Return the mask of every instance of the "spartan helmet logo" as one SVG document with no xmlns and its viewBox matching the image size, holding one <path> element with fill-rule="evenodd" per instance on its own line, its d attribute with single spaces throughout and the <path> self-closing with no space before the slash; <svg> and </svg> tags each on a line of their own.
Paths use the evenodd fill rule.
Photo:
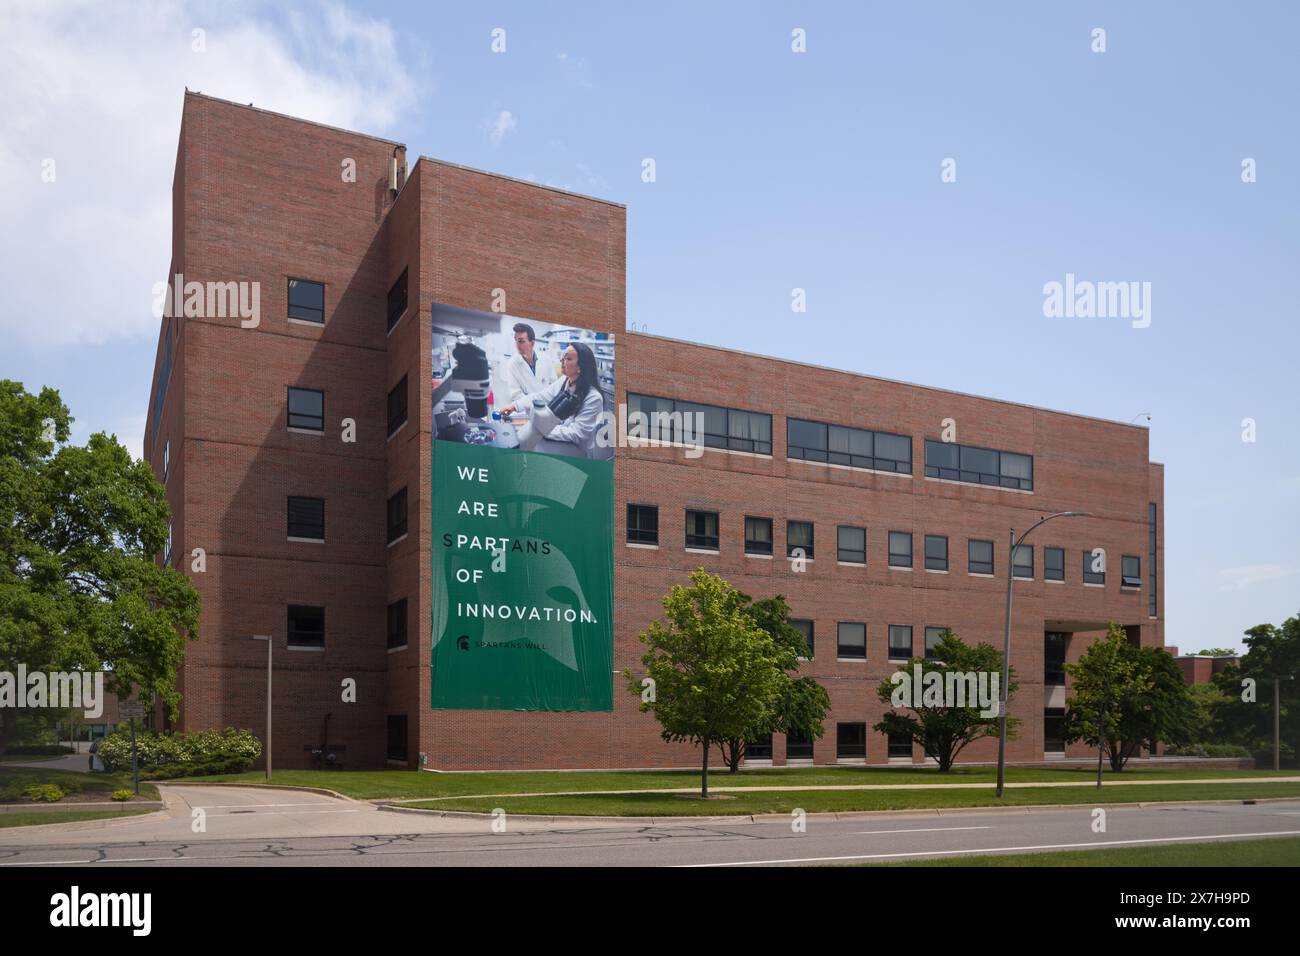
<svg viewBox="0 0 1300 956">
<path fill-rule="evenodd" d="M 469 637 L 466 635 L 462 635 L 457 638 L 456 644 L 458 648 L 463 651 L 468 651 L 470 644 Z"/>
</svg>

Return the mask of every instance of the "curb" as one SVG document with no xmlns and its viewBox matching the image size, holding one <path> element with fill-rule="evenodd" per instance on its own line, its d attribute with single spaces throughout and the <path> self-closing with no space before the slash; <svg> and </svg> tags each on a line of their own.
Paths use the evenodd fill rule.
<svg viewBox="0 0 1300 956">
<path fill-rule="evenodd" d="M 165 809 L 165 803 L 160 800 L 146 800 L 142 801 L 94 801 L 72 802 L 8 804 L 0 805 L 0 816 L 11 813 L 42 812 L 73 812 L 85 810 L 123 809 L 128 807 L 155 810 Z"/>
<path fill-rule="evenodd" d="M 603 825 L 622 824 L 662 826 L 671 824 L 788 822 L 790 814 L 741 814 L 717 816 L 672 816 L 666 817 L 616 816 L 534 815 L 510 812 L 509 817 L 535 823 L 594 823 Z M 1007 807 L 967 807 L 806 813 L 807 818 L 830 820 L 847 820 L 889 817 L 935 817 L 995 813 L 1027 813 L 1085 809 L 1090 812 L 1093 807 L 1085 803 L 1080 804 L 1030 805 Z M 1300 797 L 1158 801 L 1096 804 L 1105 809 L 1141 809 L 1184 806 L 1233 805 L 1298 802 Z M 374 803 L 377 809 L 388 812 L 423 814 L 441 818 L 466 819 L 485 821 L 493 819 L 491 814 L 469 811 L 441 810 L 410 807 L 392 803 Z"/>
<path fill-rule="evenodd" d="M 24 825 L 13 827 L 0 828 L 0 843 L 3 843 L 6 832 L 23 832 L 54 829 L 71 831 L 81 829 L 89 829 L 107 826 L 120 826 L 137 821 L 168 816 L 165 808 L 144 813 L 124 815 L 116 818 L 108 818 L 39 824 Z"/>
<path fill-rule="evenodd" d="M 228 782 L 197 782 L 174 780 L 166 781 L 149 781 L 156 786 L 163 787 L 170 786 L 201 787 L 227 787 L 261 789 L 282 791 L 307 792 L 355 803 L 368 803 L 372 801 L 357 799 L 329 789 L 316 787 L 269 784 L 263 783 L 259 784 Z"/>
</svg>

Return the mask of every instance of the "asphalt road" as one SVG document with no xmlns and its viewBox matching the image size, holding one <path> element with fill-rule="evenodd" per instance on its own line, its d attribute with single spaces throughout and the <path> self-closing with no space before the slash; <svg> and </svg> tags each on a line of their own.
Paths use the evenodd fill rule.
<svg viewBox="0 0 1300 956">
<path fill-rule="evenodd" d="M 730 866 L 864 862 L 980 852 L 1043 852 L 1099 846 L 1140 846 L 1171 842 L 1197 842 L 1300 834 L 1300 801 L 1106 810 L 1106 832 L 1093 832 L 1092 807 L 1028 812 L 985 812 L 864 816 L 844 819 L 809 816 L 805 832 L 794 832 L 791 821 L 781 818 L 756 821 L 689 821 L 655 825 L 592 822 L 558 824 L 507 817 L 504 832 L 493 832 L 491 819 L 449 818 L 379 810 L 371 805 L 302 792 L 170 785 L 161 788 L 168 803 L 167 813 L 107 822 L 93 821 L 0 831 L 0 869 L 27 866 L 305 866 Z"/>
</svg>

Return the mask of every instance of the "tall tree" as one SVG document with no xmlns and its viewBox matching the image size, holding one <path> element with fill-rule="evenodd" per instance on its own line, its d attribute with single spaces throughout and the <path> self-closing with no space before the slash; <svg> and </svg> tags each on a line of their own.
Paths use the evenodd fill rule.
<svg viewBox="0 0 1300 956">
<path fill-rule="evenodd" d="M 730 773 L 736 773 L 745 756 L 747 742 L 777 733 L 813 740 L 824 735 L 823 722 L 830 708 L 829 694 L 817 680 L 811 677 L 796 677 L 800 656 L 807 650 L 804 635 L 790 623 L 790 609 L 782 595 L 756 601 L 749 605 L 749 612 L 756 625 L 770 636 L 776 649 L 782 674 L 781 687 L 775 707 L 763 715 L 759 722 L 743 735 L 722 741 L 721 752 Z M 742 594 L 747 604 L 750 599 Z"/>
<path fill-rule="evenodd" d="M 968 646 L 950 629 L 945 629 L 931 659 L 914 656 L 898 673 L 905 675 L 906 683 L 887 678 L 877 688 L 879 699 L 896 706 L 872 727 L 879 733 L 908 736 L 922 747 L 925 754 L 938 762 L 940 772 L 948 772 L 964 748 L 979 738 L 999 736 L 999 717 L 985 715 L 984 711 L 995 710 L 1000 688 L 993 685 L 1001 680 L 1002 653 L 990 643 Z M 989 689 L 990 707 L 985 708 L 971 690 L 967 675 L 975 675 L 976 689 L 980 673 L 986 675 L 984 686 Z M 950 682 L 955 692 L 959 680 L 963 688 L 962 706 L 946 695 Z M 1016 739 L 1019 719 L 1007 716 L 1007 739 Z M 1014 669 L 1010 667 L 1007 697 L 1010 702 L 1018 686 Z M 912 686 L 917 665 L 922 676 L 922 687 Z"/>
<path fill-rule="evenodd" d="M 747 597 L 718 577 L 701 568 L 692 573 L 689 588 L 676 584 L 662 602 L 666 613 L 639 636 L 648 648 L 641 660 L 651 684 L 625 670 L 629 690 L 642 697 L 641 710 L 651 712 L 661 724 L 661 737 L 670 742 L 686 741 L 702 747 L 701 798 L 708 798 L 709 749 L 725 740 L 742 737 L 778 706 L 787 652 L 778 648 L 769 634 L 756 624 Z"/>
<path fill-rule="evenodd" d="M 19 382 L 0 380 L 0 668 L 13 673 L 21 662 L 30 671 L 106 671 L 106 688 L 119 694 L 157 695 L 173 714 L 179 701 L 175 680 L 186 636 L 197 637 L 199 597 L 181 572 L 155 563 L 168 535 L 169 507 L 148 463 L 134 460 L 115 437 L 96 432 L 83 447 L 67 444 L 71 416 L 56 391 L 47 387 L 33 396 Z M 16 723 L 14 708 L 0 708 L 0 754 L 5 751 Z"/>
<path fill-rule="evenodd" d="M 1248 629 L 1243 640 L 1247 650 L 1238 663 L 1227 665 L 1214 679 L 1215 685 L 1230 699 L 1215 710 L 1219 729 L 1225 741 L 1248 747 L 1258 757 L 1271 756 L 1273 741 L 1273 683 L 1276 677 L 1295 677 L 1280 682 L 1280 734 L 1283 759 L 1294 761 L 1300 750 L 1300 614 L 1285 620 L 1281 626 L 1262 624 Z"/>
<path fill-rule="evenodd" d="M 1063 738 L 1068 742 L 1081 740 L 1093 747 L 1101 746 L 1114 772 L 1121 772 L 1129 759 L 1145 745 L 1157 740 L 1183 745 L 1196 735 L 1197 709 L 1175 660 L 1161 648 L 1131 645 L 1122 626 L 1111 622 L 1106 637 L 1093 643 L 1077 663 L 1065 665 L 1073 680 L 1067 706 Z"/>
</svg>

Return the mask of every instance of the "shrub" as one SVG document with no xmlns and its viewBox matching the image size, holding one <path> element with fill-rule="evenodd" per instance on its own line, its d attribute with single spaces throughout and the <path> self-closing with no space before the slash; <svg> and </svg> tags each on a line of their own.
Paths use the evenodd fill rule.
<svg viewBox="0 0 1300 956">
<path fill-rule="evenodd" d="M 137 747 L 141 776 L 150 779 L 163 779 L 201 774 L 240 772 L 249 768 L 254 760 L 261 755 L 261 743 L 250 731 L 228 728 L 223 731 L 205 731 L 174 735 L 164 735 L 149 731 L 137 731 Z M 131 743 L 129 731 L 117 731 L 100 741 L 98 755 L 109 772 L 129 769 L 131 764 Z"/>
<path fill-rule="evenodd" d="M 64 797 L 65 792 L 58 784 L 40 784 L 28 786 L 22 793 L 30 800 L 36 802 L 57 802 Z"/>
<path fill-rule="evenodd" d="M 111 797 L 113 801 L 126 801 L 131 800 L 134 795 L 132 789 L 117 789 L 112 792 Z"/>
</svg>

